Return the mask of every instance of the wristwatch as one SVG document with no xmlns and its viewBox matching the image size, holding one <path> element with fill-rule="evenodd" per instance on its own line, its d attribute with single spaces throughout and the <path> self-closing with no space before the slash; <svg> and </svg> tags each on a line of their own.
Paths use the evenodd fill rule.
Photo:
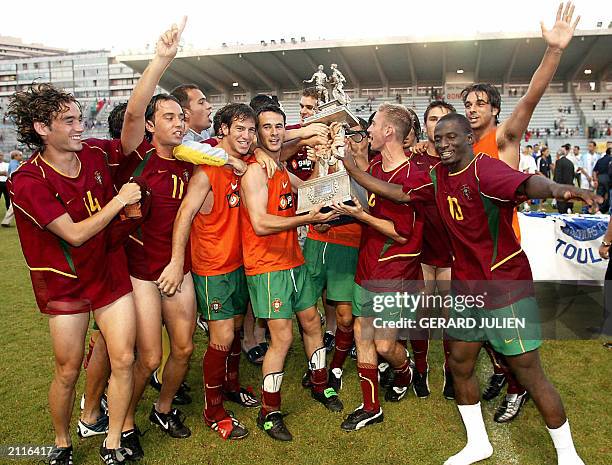
<svg viewBox="0 0 612 465">
<path fill-rule="evenodd" d="M 606 247 L 610 247 L 612 246 L 612 242 L 608 242 L 604 240 L 602 240 L 602 246 Z"/>
</svg>

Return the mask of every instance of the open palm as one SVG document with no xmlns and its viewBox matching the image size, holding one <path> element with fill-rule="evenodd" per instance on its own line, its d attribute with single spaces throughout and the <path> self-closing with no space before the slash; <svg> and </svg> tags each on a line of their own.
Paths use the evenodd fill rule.
<svg viewBox="0 0 612 465">
<path fill-rule="evenodd" d="M 179 25 L 173 24 L 171 28 L 160 36 L 156 45 L 156 55 L 165 58 L 174 58 L 177 53 L 181 36 L 186 24 L 187 18 L 185 15 Z"/>
<path fill-rule="evenodd" d="M 563 3 L 560 4 L 557 12 L 556 21 L 552 29 L 548 30 L 545 26 L 543 22 L 541 22 L 542 35 L 549 47 L 564 50 L 567 46 L 573 36 L 575 30 L 580 19 L 579 15 L 572 24 L 572 19 L 574 12 L 574 6 L 571 1 L 566 4 L 565 9 Z"/>
</svg>

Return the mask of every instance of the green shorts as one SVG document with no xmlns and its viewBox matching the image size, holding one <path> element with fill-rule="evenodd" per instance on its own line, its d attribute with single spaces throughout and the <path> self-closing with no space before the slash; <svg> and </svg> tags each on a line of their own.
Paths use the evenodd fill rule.
<svg viewBox="0 0 612 465">
<path fill-rule="evenodd" d="M 410 304 L 410 300 L 404 299 L 405 294 L 397 292 L 375 292 L 367 290 L 358 284 L 354 282 L 352 302 L 352 312 L 355 317 L 375 318 L 375 327 L 386 326 L 392 328 L 399 328 L 408 327 L 408 320 L 416 320 L 416 309 Z"/>
<path fill-rule="evenodd" d="M 237 315 L 241 315 L 245 314 L 248 301 L 248 293 L 243 266 L 231 272 L 222 275 L 210 276 L 201 276 L 193 272 L 192 273 L 197 302 L 198 310 L 205 319 L 214 321 L 230 319 Z"/>
<path fill-rule="evenodd" d="M 497 352 L 507 356 L 519 355 L 538 349 L 542 345 L 538 306 L 535 297 L 526 297 L 508 306 L 496 309 L 490 309 L 470 307 L 461 310 L 455 307 L 451 308 L 447 331 L 447 334 L 455 339 L 466 341 L 488 341 Z"/>
<path fill-rule="evenodd" d="M 303 250 L 306 265 L 312 277 L 315 294 L 321 296 L 323 289 L 327 289 L 327 299 L 337 302 L 348 302 L 352 300 L 354 280 L 358 257 L 358 248 L 330 243 L 307 238 Z"/>
<path fill-rule="evenodd" d="M 248 289 L 255 317 L 267 319 L 291 319 L 293 314 L 307 309 L 314 306 L 318 298 L 313 289 L 311 278 L 305 264 L 291 269 L 259 274 L 247 277 Z"/>
</svg>

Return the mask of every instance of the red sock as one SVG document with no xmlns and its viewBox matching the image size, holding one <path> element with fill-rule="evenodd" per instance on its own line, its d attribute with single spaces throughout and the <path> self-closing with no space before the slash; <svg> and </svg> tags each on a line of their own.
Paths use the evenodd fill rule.
<svg viewBox="0 0 612 465">
<path fill-rule="evenodd" d="M 443 342 L 444 355 L 445 359 L 444 367 L 445 371 L 450 371 L 449 367 L 448 366 L 448 362 L 450 355 L 450 343 L 446 337 L 444 337 Z"/>
<path fill-rule="evenodd" d="M 498 354 L 488 343 L 484 343 L 484 347 L 488 354 L 490 359 L 493 366 L 494 374 L 500 375 L 501 374 L 506 374 L 507 371 L 504 366 L 504 362 L 501 358 L 501 354 Z"/>
<path fill-rule="evenodd" d="M 93 353 L 94 348 L 96 341 L 97 338 L 93 338 L 95 333 L 91 335 L 89 342 L 88 352 L 87 353 L 83 363 L 83 369 L 87 369 L 88 365 Z M 99 333 L 98 336 L 99 338 Z"/>
<path fill-rule="evenodd" d="M 411 339 L 410 340 L 413 352 L 413 356 L 415 363 L 416 370 L 423 375 L 427 370 L 428 366 L 427 359 L 428 354 L 429 342 L 427 339 Z"/>
<path fill-rule="evenodd" d="M 234 334 L 234 338 L 231 347 L 227 360 L 226 369 L 226 373 L 223 385 L 223 392 L 238 392 L 240 389 L 239 372 L 239 368 L 241 352 L 241 347 L 240 332 L 236 331 Z"/>
<path fill-rule="evenodd" d="M 213 345 L 209 345 L 203 359 L 203 382 L 205 389 L 205 403 L 204 414 L 205 420 L 209 423 L 218 421 L 228 416 L 223 406 L 222 388 L 225 377 L 226 365 L 226 361 L 230 351 L 219 349 Z"/>
<path fill-rule="evenodd" d="M 276 392 L 268 392 L 262 389 L 262 412 L 264 416 L 271 412 L 280 411 L 281 401 L 281 395 L 280 390 Z"/>
<path fill-rule="evenodd" d="M 364 410 L 371 412 L 376 412 L 380 410 L 380 405 L 378 397 L 378 369 L 376 366 L 367 364 L 358 364 L 358 372 L 363 399 L 364 406 Z"/>
<path fill-rule="evenodd" d="M 328 376 L 326 367 L 325 368 L 317 369 L 311 370 L 311 376 L 312 390 L 317 393 L 321 393 L 327 388 Z"/>
<path fill-rule="evenodd" d="M 507 394 L 523 394 L 526 390 L 518 381 L 513 373 L 509 369 L 506 373 L 506 377 L 508 384 L 507 390 Z"/>
<path fill-rule="evenodd" d="M 410 368 L 410 360 L 408 359 L 398 367 L 394 367 L 395 376 L 394 381 L 394 386 L 403 387 L 408 386 L 412 379 Z"/>
<path fill-rule="evenodd" d="M 353 341 L 354 337 L 354 333 L 352 328 L 348 331 L 346 331 L 339 326 L 338 326 L 335 337 L 335 349 L 332 360 L 330 365 L 330 369 L 337 368 L 342 368 L 344 363 L 351 348 Z"/>
</svg>

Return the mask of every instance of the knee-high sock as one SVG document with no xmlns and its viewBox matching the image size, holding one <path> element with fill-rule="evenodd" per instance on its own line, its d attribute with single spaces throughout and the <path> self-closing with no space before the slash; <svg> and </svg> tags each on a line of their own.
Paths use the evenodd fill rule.
<svg viewBox="0 0 612 465">
<path fill-rule="evenodd" d="M 262 385 L 262 413 L 266 415 L 271 412 L 280 411 L 281 403 L 281 388 L 284 372 L 277 372 L 275 373 L 271 373 L 265 376 Z"/>
<path fill-rule="evenodd" d="M 342 368 L 353 343 L 354 333 L 352 327 L 348 332 L 342 327 L 338 326 L 336 331 L 335 340 L 335 349 L 332 360 L 330 364 L 330 369 L 337 368 Z"/>
<path fill-rule="evenodd" d="M 240 333 L 239 331 L 235 331 L 233 340 L 227 360 L 226 367 L 226 373 L 223 385 L 223 392 L 236 392 L 240 390 L 239 372 L 239 368 L 241 353 L 241 346 Z"/>
<path fill-rule="evenodd" d="M 222 386 L 224 382 L 226 371 L 226 362 L 229 354 L 229 350 L 223 350 L 210 344 L 203 358 L 203 381 L 205 392 L 205 399 L 204 418 L 209 423 L 216 422 L 228 416 L 223 406 Z"/>
<path fill-rule="evenodd" d="M 368 364 L 358 364 L 358 372 L 363 399 L 364 410 L 372 412 L 380 410 L 380 405 L 378 397 L 378 388 L 379 384 L 378 379 L 378 370 L 377 366 Z"/>
</svg>

